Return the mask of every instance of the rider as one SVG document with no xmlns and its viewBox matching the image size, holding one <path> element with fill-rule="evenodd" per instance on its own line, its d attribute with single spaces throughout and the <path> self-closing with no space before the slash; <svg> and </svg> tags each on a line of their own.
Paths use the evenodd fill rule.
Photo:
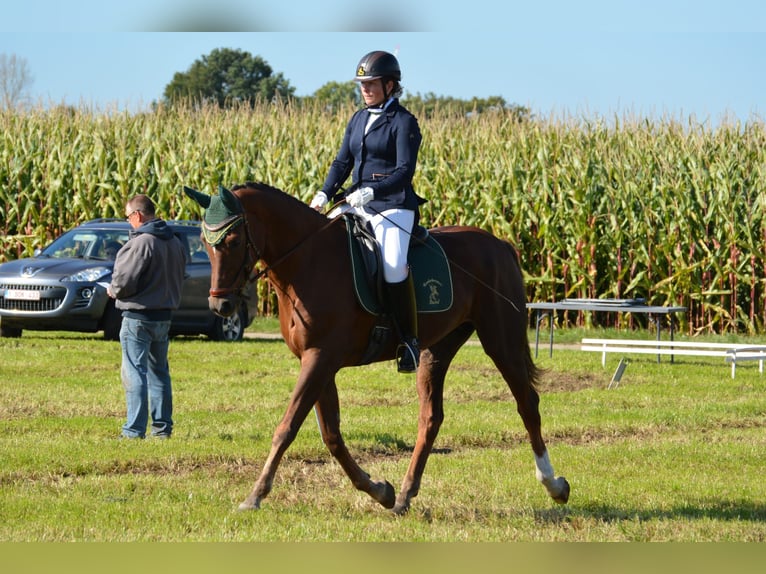
<svg viewBox="0 0 766 574">
<path fill-rule="evenodd" d="M 417 313 L 414 286 L 407 262 L 410 235 L 419 218 L 419 205 L 426 201 L 416 194 L 412 185 L 421 138 L 418 120 L 397 100 L 402 93 L 400 66 L 395 56 L 385 51 L 373 51 L 362 57 L 357 67 L 354 80 L 358 82 L 366 108 L 356 112 L 350 119 L 339 151 L 332 164 L 323 186 L 310 203 L 311 207 L 320 210 L 333 198 L 347 178 L 352 175 L 353 186 L 345 193 L 345 202 L 370 224 L 381 250 L 388 303 L 400 332 L 401 344 L 397 351 L 398 372 L 416 372 L 419 362 L 419 349 L 417 337 Z"/>
</svg>

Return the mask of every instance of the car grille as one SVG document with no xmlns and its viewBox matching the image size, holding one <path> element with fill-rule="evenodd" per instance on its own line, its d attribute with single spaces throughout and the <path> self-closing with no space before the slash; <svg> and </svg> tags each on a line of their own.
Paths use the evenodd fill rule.
<svg viewBox="0 0 766 574">
<path fill-rule="evenodd" d="M 60 287 L 44 286 L 5 284 L 0 284 L 0 309 L 30 312 L 45 312 L 55 310 L 61 306 L 66 295 L 66 287 Z M 4 295 L 7 289 L 30 290 L 35 290 L 40 292 L 40 300 L 29 300 L 6 299 Z"/>
</svg>

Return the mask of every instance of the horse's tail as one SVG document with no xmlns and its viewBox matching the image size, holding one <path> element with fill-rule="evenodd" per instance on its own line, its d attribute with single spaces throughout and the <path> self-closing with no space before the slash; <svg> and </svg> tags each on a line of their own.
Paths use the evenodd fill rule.
<svg viewBox="0 0 766 574">
<path fill-rule="evenodd" d="M 526 327 L 525 326 L 524 335 L 524 340 L 525 356 L 524 358 L 528 375 L 529 385 L 536 389 L 545 371 L 536 365 L 532 356 Z"/>
<path fill-rule="evenodd" d="M 526 316 L 522 321 L 523 327 L 524 359 L 526 368 L 528 375 L 528 382 L 533 388 L 537 387 L 545 371 L 536 365 L 532 356 L 529 340 Z M 506 241 L 508 249 L 517 268 L 519 275 L 523 279 L 523 275 L 521 271 L 520 255 L 514 245 Z M 526 291 L 525 286 L 522 285 L 522 292 Z M 526 309 L 522 312 L 526 313 Z"/>
</svg>

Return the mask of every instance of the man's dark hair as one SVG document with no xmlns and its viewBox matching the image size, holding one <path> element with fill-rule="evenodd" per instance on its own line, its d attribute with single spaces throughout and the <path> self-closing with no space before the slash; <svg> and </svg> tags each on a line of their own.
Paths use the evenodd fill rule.
<svg viewBox="0 0 766 574">
<path fill-rule="evenodd" d="M 129 200 L 128 207 L 132 210 L 139 211 L 147 216 L 155 216 L 155 206 L 151 199 L 146 194 L 138 194 Z"/>
</svg>

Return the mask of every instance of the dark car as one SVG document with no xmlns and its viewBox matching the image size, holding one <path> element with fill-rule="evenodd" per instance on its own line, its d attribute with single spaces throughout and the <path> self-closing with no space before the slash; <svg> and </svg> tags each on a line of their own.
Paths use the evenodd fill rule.
<svg viewBox="0 0 766 574">
<path fill-rule="evenodd" d="M 128 240 L 130 226 L 125 220 L 97 219 L 83 224 L 65 233 L 32 257 L 0 264 L 0 337 L 20 337 L 23 329 L 92 332 L 103 331 L 105 339 L 118 340 L 122 315 L 105 291 L 110 281 L 116 251 Z M 219 317 L 209 310 L 208 301 L 211 267 L 200 232 L 200 223 L 195 221 L 166 221 L 187 249 L 187 265 L 180 306 L 172 315 L 171 336 L 204 334 L 215 340 L 241 341 L 245 330 L 251 323 L 257 311 L 257 299 L 252 285 L 239 312 L 228 318 Z"/>
</svg>

